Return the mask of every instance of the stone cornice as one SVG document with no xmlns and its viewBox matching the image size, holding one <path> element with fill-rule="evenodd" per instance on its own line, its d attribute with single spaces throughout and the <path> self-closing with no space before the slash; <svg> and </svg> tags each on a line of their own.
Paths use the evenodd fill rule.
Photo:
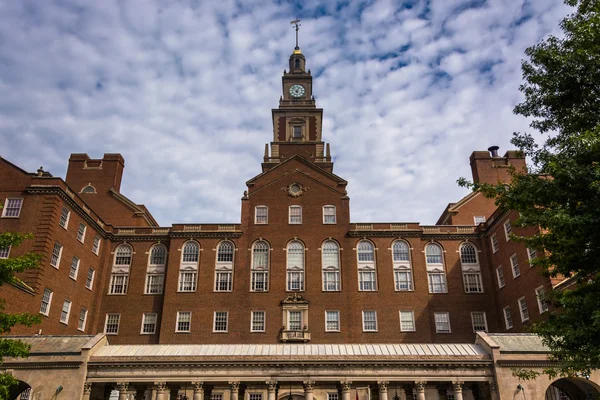
<svg viewBox="0 0 600 400">
<path fill-rule="evenodd" d="M 4 362 L 0 367 L 0 371 L 4 370 L 37 369 L 76 369 L 80 368 L 83 362 L 71 361 L 55 361 L 51 362 Z"/>
<path fill-rule="evenodd" d="M 401 237 L 418 237 L 425 241 L 430 240 L 465 240 L 478 238 L 482 235 L 479 233 L 426 233 L 419 231 L 412 230 L 408 231 L 390 231 L 372 230 L 360 231 L 355 230 L 351 231 L 346 234 L 350 237 L 360 238 L 379 237 L 394 238 Z"/>
</svg>

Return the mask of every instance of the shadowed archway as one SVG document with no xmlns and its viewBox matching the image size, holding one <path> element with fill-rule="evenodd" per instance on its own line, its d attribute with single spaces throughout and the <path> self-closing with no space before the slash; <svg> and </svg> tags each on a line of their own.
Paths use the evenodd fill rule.
<svg viewBox="0 0 600 400">
<path fill-rule="evenodd" d="M 580 378 L 561 378 L 552 383 L 546 391 L 545 400 L 579 400 L 598 399 L 600 395 L 600 386 L 588 380 Z"/>
</svg>

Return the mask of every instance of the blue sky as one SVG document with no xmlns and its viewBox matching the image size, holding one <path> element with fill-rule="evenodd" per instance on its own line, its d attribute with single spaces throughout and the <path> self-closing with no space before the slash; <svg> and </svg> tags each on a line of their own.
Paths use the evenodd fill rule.
<svg viewBox="0 0 600 400">
<path fill-rule="evenodd" d="M 347 180 L 353 221 L 412 221 L 433 224 L 447 203 L 456 201 L 467 193 L 455 184 L 460 176 L 470 177 L 469 154 L 498 144 L 503 155 L 514 131 L 528 130 L 528 121 L 511 113 L 522 97 L 518 90 L 524 49 L 550 34 L 559 34 L 558 23 L 570 10 L 559 0 L 441 0 L 371 1 L 163 0 L 22 0 L 0 2 L 0 155 L 32 172 L 41 165 L 56 176 L 65 176 L 69 153 L 87 152 L 92 158 L 119 151 L 127 160 L 121 192 L 137 203 L 145 203 L 162 226 L 180 222 L 238 222 L 245 181 L 259 173 L 264 147 L 272 138 L 271 108 L 276 108 L 281 91 L 281 76 L 294 45 L 294 32 L 288 21 L 301 18 L 300 46 L 315 77 L 314 91 L 318 106 L 324 109 L 323 139 L 331 144 L 336 173 Z"/>
</svg>

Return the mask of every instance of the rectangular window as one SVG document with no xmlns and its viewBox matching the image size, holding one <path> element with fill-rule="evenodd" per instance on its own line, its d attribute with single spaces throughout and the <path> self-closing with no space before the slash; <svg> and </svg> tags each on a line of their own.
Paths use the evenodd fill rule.
<svg viewBox="0 0 600 400">
<path fill-rule="evenodd" d="M 60 215 L 59 225 L 65 229 L 67 229 L 69 219 L 70 215 L 70 211 L 65 207 L 63 207 L 61 211 L 61 217 Z"/>
<path fill-rule="evenodd" d="M 262 393 L 249 393 L 249 400 L 262 400 Z"/>
<path fill-rule="evenodd" d="M 340 291 L 340 275 L 338 270 L 324 270 L 323 273 L 323 291 Z"/>
<path fill-rule="evenodd" d="M 215 284 L 215 291 L 232 291 L 232 271 L 217 271 L 215 279 L 216 279 Z"/>
<path fill-rule="evenodd" d="M 92 248 L 93 253 L 97 255 L 99 254 L 99 251 L 101 240 L 98 236 L 95 236 Z"/>
<path fill-rule="evenodd" d="M 504 222 L 504 228 L 506 241 L 509 241 L 510 239 L 510 235 L 512 231 L 512 227 L 510 221 L 511 220 L 508 220 Z"/>
<path fill-rule="evenodd" d="M 325 325 L 326 327 L 325 331 L 328 332 L 339 332 L 340 328 L 339 311 L 325 311 Z"/>
<path fill-rule="evenodd" d="M 128 274 L 112 274 L 111 276 L 110 289 L 109 294 L 126 294 L 127 290 L 128 280 Z"/>
<path fill-rule="evenodd" d="M 486 316 L 485 312 L 471 312 L 471 316 L 473 329 L 474 332 L 481 331 L 487 332 L 487 325 Z"/>
<path fill-rule="evenodd" d="M 221 393 L 211 393 L 210 398 L 210 400 L 223 400 L 223 394 Z"/>
<path fill-rule="evenodd" d="M 304 272 L 302 271 L 289 271 L 287 272 L 288 282 L 288 291 L 303 291 L 304 289 Z"/>
<path fill-rule="evenodd" d="M 334 206 L 324 206 L 323 209 L 323 223 L 326 224 L 336 224 L 336 207 Z"/>
<path fill-rule="evenodd" d="M 464 284 L 466 293 L 482 293 L 483 291 L 481 275 L 480 273 L 463 273 Z"/>
<path fill-rule="evenodd" d="M 486 217 L 484 216 L 474 216 L 474 221 L 475 225 L 478 225 L 482 223 L 485 223 L 486 219 Z"/>
<path fill-rule="evenodd" d="M 4 207 L 2 211 L 2 217 L 18 218 L 20 214 L 23 198 L 7 198 Z"/>
<path fill-rule="evenodd" d="M 300 126 L 293 126 L 293 138 L 300 139 L 298 138 L 302 138 L 302 127 Z"/>
<path fill-rule="evenodd" d="M 55 243 L 54 246 L 50 262 L 50 265 L 58 269 L 59 268 L 60 260 L 62 253 L 62 248 L 63 248 L 59 243 Z"/>
<path fill-rule="evenodd" d="M 68 324 L 68 321 L 70 313 L 71 305 L 71 301 L 65 300 L 62 308 L 60 320 L 61 323 Z"/>
<path fill-rule="evenodd" d="M 299 311 L 288 311 L 288 330 L 293 331 L 300 331 L 302 327 L 302 313 Z"/>
<path fill-rule="evenodd" d="M 84 243 L 85 239 L 85 235 L 86 231 L 87 228 L 85 224 L 81 223 L 80 222 L 78 229 L 77 235 L 77 239 L 82 243 Z"/>
<path fill-rule="evenodd" d="M 527 253 L 530 266 L 532 266 L 532 261 L 537 257 L 537 253 L 535 249 L 533 249 L 527 248 Z"/>
<path fill-rule="evenodd" d="M 359 291 L 376 291 L 376 285 L 375 270 L 359 270 Z"/>
<path fill-rule="evenodd" d="M 176 332 L 190 332 L 191 324 L 191 312 L 177 312 Z"/>
<path fill-rule="evenodd" d="M 10 246 L 6 248 L 0 248 L 0 259 L 7 259 L 9 256 L 11 247 Z"/>
<path fill-rule="evenodd" d="M 436 328 L 436 333 L 451 333 L 450 325 L 449 314 L 448 312 L 437 312 L 433 314 L 435 315 L 434 316 Z"/>
<path fill-rule="evenodd" d="M 145 294 L 161 294 L 163 291 L 164 274 L 147 274 L 146 281 Z"/>
<path fill-rule="evenodd" d="M 51 290 L 46 288 L 44 291 L 41 302 L 40 310 L 40 314 L 47 316 L 49 315 L 50 307 L 52 299 L 53 293 Z"/>
<path fill-rule="evenodd" d="M 227 332 L 228 318 L 228 312 L 226 311 L 216 311 L 214 314 L 214 326 L 213 331 L 216 332 Z"/>
<path fill-rule="evenodd" d="M 513 274 L 513 278 L 516 278 L 520 276 L 520 270 L 518 262 L 518 259 L 515 253 L 510 257 L 510 261 L 512 269 Z"/>
<path fill-rule="evenodd" d="M 505 280 L 502 266 L 501 265 L 496 268 L 496 273 L 497 277 L 498 285 L 499 288 L 503 288 L 505 285 Z"/>
<path fill-rule="evenodd" d="M 547 311 L 548 311 L 548 304 L 545 298 L 545 295 L 543 286 L 541 286 L 537 288 L 536 287 L 535 291 L 539 312 L 541 314 Z"/>
<path fill-rule="evenodd" d="M 513 326 L 512 318 L 510 308 L 509 306 L 506 306 L 503 310 L 505 322 L 506 330 L 508 330 L 512 328 Z"/>
<path fill-rule="evenodd" d="M 339 394 L 337 393 L 327 393 L 327 400 L 339 400 Z"/>
<path fill-rule="evenodd" d="M 78 323 L 78 330 L 84 332 L 85 330 L 86 323 L 87 317 L 87 309 L 83 308 L 82 308 L 80 312 Z"/>
<path fill-rule="evenodd" d="M 157 318 L 157 314 L 155 313 L 144 313 L 143 316 L 141 334 L 154 334 L 156 331 Z"/>
<path fill-rule="evenodd" d="M 255 208 L 255 224 L 267 224 L 268 222 L 268 207 L 266 206 L 258 206 L 256 207 Z"/>
<path fill-rule="evenodd" d="M 529 320 L 529 314 L 527 304 L 524 296 L 518 299 L 520 314 L 522 322 L 525 322 Z"/>
<path fill-rule="evenodd" d="M 363 322 L 363 331 L 366 332 L 376 332 L 377 330 L 377 324 L 376 311 L 364 311 L 362 312 Z"/>
<path fill-rule="evenodd" d="M 70 268 L 69 277 L 75 280 L 77 279 L 78 272 L 80 260 L 76 257 L 74 256 L 72 259 L 72 263 Z"/>
<path fill-rule="evenodd" d="M 120 314 L 107 314 L 106 316 L 105 327 L 104 333 L 108 335 L 114 335 L 118 334 L 120 318 Z"/>
<path fill-rule="evenodd" d="M 412 283 L 412 275 L 410 270 L 394 270 L 395 288 L 396 291 L 409 291 L 413 290 Z"/>
<path fill-rule="evenodd" d="M 86 280 L 85 288 L 92 290 L 95 273 L 94 269 L 90 268 L 89 268 Z"/>
<path fill-rule="evenodd" d="M 428 272 L 429 290 L 430 293 L 447 293 L 445 274 L 443 273 Z"/>
<path fill-rule="evenodd" d="M 493 253 L 496 253 L 499 249 L 499 245 L 498 240 L 496 234 L 493 234 L 490 239 L 491 240 L 492 250 L 493 248 Z"/>
<path fill-rule="evenodd" d="M 196 283 L 197 271 L 180 271 L 179 288 L 179 292 L 194 292 L 196 289 Z"/>
<path fill-rule="evenodd" d="M 251 332 L 264 332 L 265 330 L 265 312 L 263 311 L 252 311 L 251 314 Z"/>
<path fill-rule="evenodd" d="M 300 206 L 290 206 L 289 209 L 289 224 L 302 224 L 302 207 Z"/>
<path fill-rule="evenodd" d="M 400 311 L 400 330 L 403 332 L 414 332 L 415 330 L 414 312 L 412 311 Z"/>
</svg>

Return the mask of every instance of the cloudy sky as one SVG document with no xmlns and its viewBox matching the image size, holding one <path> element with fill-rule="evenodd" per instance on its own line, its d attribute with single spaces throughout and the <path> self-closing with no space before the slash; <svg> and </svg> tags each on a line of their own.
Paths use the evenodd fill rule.
<svg viewBox="0 0 600 400">
<path fill-rule="evenodd" d="M 559 34 L 558 22 L 569 11 L 560 0 L 457 0 L 355 1 L 309 0 L 304 1 L 234 0 L 7 0 L 0 3 L 0 155 L 31 172 L 41 165 L 56 176 L 65 176 L 69 153 L 86 152 L 94 159 L 111 152 L 120 152 L 127 162 L 121 191 L 135 202 L 146 204 L 161 225 L 182 222 L 239 222 L 240 199 L 247 179 L 259 173 L 265 143 L 272 139 L 271 108 L 277 107 L 281 89 L 281 76 L 294 45 L 294 32 L 288 21 L 301 18 L 300 45 L 315 78 L 314 91 L 318 106 L 324 109 L 324 140 L 331 143 L 336 173 L 347 180 L 353 221 L 414 221 L 433 224 L 445 206 L 467 194 L 455 184 L 460 176 L 470 177 L 469 153 L 498 144 L 504 154 L 513 131 L 527 130 L 528 121 L 512 114 L 512 109 L 522 98 L 518 89 L 521 80 L 520 65 L 524 49 L 551 33 Z"/>
</svg>

